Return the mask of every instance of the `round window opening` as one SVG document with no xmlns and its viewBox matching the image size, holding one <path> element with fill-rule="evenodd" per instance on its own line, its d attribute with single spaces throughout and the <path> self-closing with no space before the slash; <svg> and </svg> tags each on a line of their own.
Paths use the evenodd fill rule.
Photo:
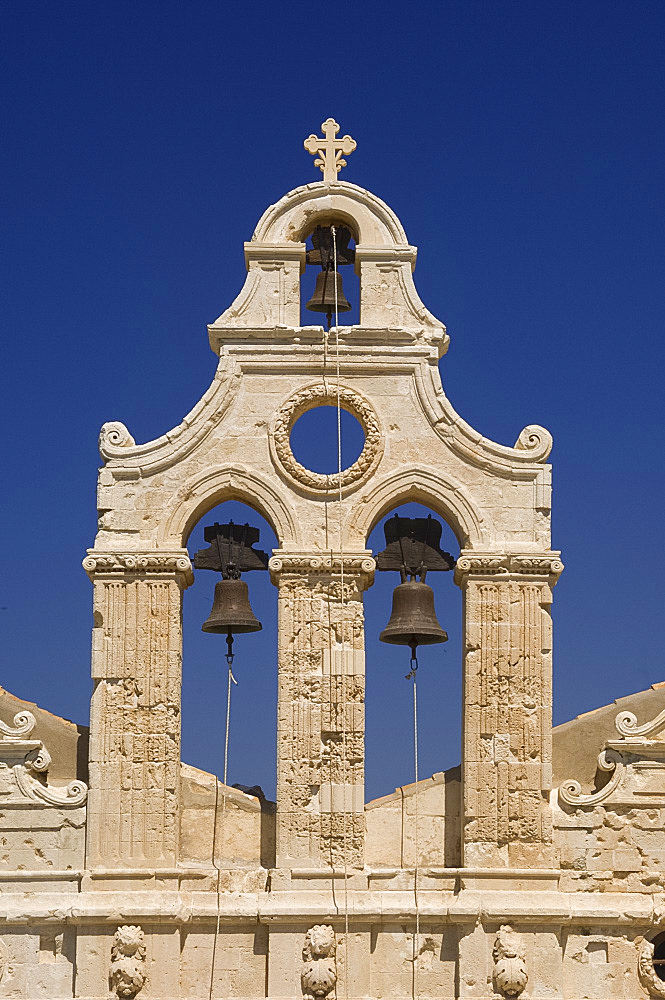
<svg viewBox="0 0 665 1000">
<path fill-rule="evenodd" d="M 665 932 L 657 936 L 653 941 L 653 965 L 655 973 L 659 980 L 665 983 Z"/>
<path fill-rule="evenodd" d="M 320 474 L 331 475 L 338 473 L 337 407 L 330 405 L 321 405 L 308 410 L 295 421 L 290 433 L 290 444 L 294 457 L 304 468 Z M 365 445 L 365 433 L 361 424 L 355 416 L 341 408 L 340 417 L 341 443 L 341 467 L 343 471 L 352 466 L 359 458 Z"/>
</svg>

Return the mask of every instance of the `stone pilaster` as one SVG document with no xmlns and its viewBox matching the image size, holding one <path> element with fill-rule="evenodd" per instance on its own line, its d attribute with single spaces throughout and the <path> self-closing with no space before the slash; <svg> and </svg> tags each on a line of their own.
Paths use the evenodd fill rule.
<svg viewBox="0 0 665 1000">
<path fill-rule="evenodd" d="M 364 860 L 364 636 L 362 592 L 373 580 L 374 562 L 367 552 L 344 555 L 343 573 L 339 558 L 315 553 L 277 553 L 269 561 L 272 578 L 279 588 L 277 771 L 277 867 L 362 867 Z"/>
<path fill-rule="evenodd" d="M 88 809 L 88 866 L 95 868 L 171 865 L 177 862 L 178 792 L 180 757 L 181 626 L 181 593 L 193 578 L 187 551 L 161 552 L 102 553 L 91 549 L 83 564 L 94 584 L 94 618 L 92 660 L 93 694 L 92 698 L 89 760 L 91 788 Z"/>
<path fill-rule="evenodd" d="M 558 553 L 511 555 L 462 552 L 456 566 L 456 579 L 464 592 L 463 741 L 463 864 L 468 867 L 520 867 L 547 866 L 552 862 L 549 792 L 551 785 L 551 724 L 552 648 L 550 608 L 554 583 L 563 568 Z"/>
</svg>

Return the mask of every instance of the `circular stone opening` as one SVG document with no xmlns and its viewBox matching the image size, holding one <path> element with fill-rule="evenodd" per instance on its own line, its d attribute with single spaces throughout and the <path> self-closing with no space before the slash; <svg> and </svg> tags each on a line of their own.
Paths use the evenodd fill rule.
<svg viewBox="0 0 665 1000">
<path fill-rule="evenodd" d="M 656 975 L 661 981 L 665 982 L 665 933 L 660 933 L 653 941 L 654 948 L 653 959 L 653 965 Z"/>
<path fill-rule="evenodd" d="M 322 405 L 307 411 L 296 420 L 290 432 L 290 443 L 293 454 L 297 461 L 308 470 L 321 474 L 332 475 L 338 473 L 337 412 L 337 408 L 332 405 Z M 355 463 L 363 451 L 365 440 L 365 435 L 362 425 L 352 414 L 342 408 L 340 416 L 342 449 L 342 470 L 347 469 Z"/>
</svg>

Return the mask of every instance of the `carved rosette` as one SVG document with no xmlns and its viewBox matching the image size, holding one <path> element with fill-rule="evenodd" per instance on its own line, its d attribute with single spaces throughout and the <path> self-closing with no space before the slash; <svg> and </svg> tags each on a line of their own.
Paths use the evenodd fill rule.
<svg viewBox="0 0 665 1000">
<path fill-rule="evenodd" d="M 89 549 L 82 563 L 84 569 L 93 582 L 95 577 L 118 578 L 134 575 L 147 576 L 163 575 L 176 577 L 182 586 L 189 586 L 194 580 L 190 558 L 186 550 L 175 551 L 129 552 L 105 552 Z"/>
<path fill-rule="evenodd" d="M 500 927 L 495 940 L 492 953 L 494 962 L 492 981 L 495 992 L 505 997 L 518 997 L 525 989 L 528 979 L 524 946 L 520 935 L 514 931 L 510 925 L 506 924 Z"/>
<path fill-rule="evenodd" d="M 383 453 L 384 439 L 376 412 L 367 400 L 351 389 L 333 384 L 327 386 L 321 383 L 306 387 L 295 394 L 280 407 L 274 417 L 270 431 L 271 454 L 278 469 L 307 492 L 317 495 L 340 492 L 340 474 L 320 474 L 307 469 L 295 457 L 290 446 L 290 434 L 294 424 L 305 412 L 319 406 L 337 406 L 339 400 L 341 407 L 354 416 L 360 422 L 365 434 L 365 443 L 360 456 L 355 462 L 341 473 L 341 488 L 344 493 L 356 488 L 369 477 L 376 467 Z"/>
<path fill-rule="evenodd" d="M 336 961 L 335 955 L 336 949 L 335 934 L 331 925 L 315 925 L 306 932 L 303 950 L 303 967 L 301 975 L 301 980 L 303 995 L 307 1000 L 316 1000 L 314 998 L 333 997 L 337 980 Z"/>
<path fill-rule="evenodd" d="M 120 998 L 134 998 L 144 986 L 147 980 L 146 965 L 146 949 L 144 941 L 144 933 L 139 925 L 121 925 L 115 932 L 112 945 L 109 978 L 111 989 Z"/>
</svg>

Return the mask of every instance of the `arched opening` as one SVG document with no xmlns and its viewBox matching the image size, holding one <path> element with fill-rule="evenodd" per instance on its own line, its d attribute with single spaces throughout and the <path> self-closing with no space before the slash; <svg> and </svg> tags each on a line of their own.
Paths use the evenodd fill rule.
<svg viewBox="0 0 665 1000">
<path fill-rule="evenodd" d="M 323 325 L 325 329 L 335 325 L 335 305 L 339 315 L 339 325 L 356 324 L 360 322 L 360 282 L 355 265 L 355 246 L 358 238 L 357 228 L 351 219 L 335 215 L 321 215 L 302 233 L 300 239 L 307 244 L 306 259 L 307 265 L 301 279 L 301 324 L 305 326 Z M 336 281 L 334 263 L 338 264 Z"/>
<path fill-rule="evenodd" d="M 277 593 L 266 570 L 242 573 L 242 579 L 248 584 L 251 607 L 262 625 L 262 631 L 235 636 L 233 673 L 238 685 L 233 685 L 229 740 L 228 783 L 251 787 L 259 785 L 269 800 L 275 797 L 275 753 L 277 666 Z M 201 632 L 201 626 L 211 612 L 215 583 L 222 578 L 218 572 L 195 569 L 195 581 L 184 594 L 183 607 L 182 761 L 221 778 L 223 772 L 225 719 L 227 691 L 226 641 L 224 635 Z M 208 548 L 209 542 L 204 539 L 204 527 L 216 523 L 252 524 L 260 530 L 259 540 L 254 547 L 271 555 L 278 542 L 273 529 L 261 515 L 248 505 L 237 501 L 226 501 L 208 511 L 193 528 L 187 543 L 192 561 L 197 551 Z"/>
<path fill-rule="evenodd" d="M 412 684 L 404 677 L 409 671 L 410 650 L 408 646 L 392 645 L 380 641 L 379 634 L 385 628 L 391 612 L 393 591 L 400 581 L 399 572 L 376 572 L 373 586 L 365 594 L 366 694 L 366 800 L 376 799 L 414 781 L 413 715 Z M 428 572 L 426 582 L 433 588 L 437 619 L 448 635 L 447 643 L 418 647 L 418 675 L 419 776 L 421 780 L 460 764 L 461 730 L 461 654 L 462 628 L 461 593 L 453 580 L 453 572 Z M 395 506 L 385 512 L 370 533 L 366 546 L 375 554 L 386 548 L 384 523 L 397 512 L 401 517 L 419 518 L 432 514 L 443 526 L 440 547 L 457 559 L 459 547 L 455 534 L 436 510 L 415 502 Z"/>
</svg>

